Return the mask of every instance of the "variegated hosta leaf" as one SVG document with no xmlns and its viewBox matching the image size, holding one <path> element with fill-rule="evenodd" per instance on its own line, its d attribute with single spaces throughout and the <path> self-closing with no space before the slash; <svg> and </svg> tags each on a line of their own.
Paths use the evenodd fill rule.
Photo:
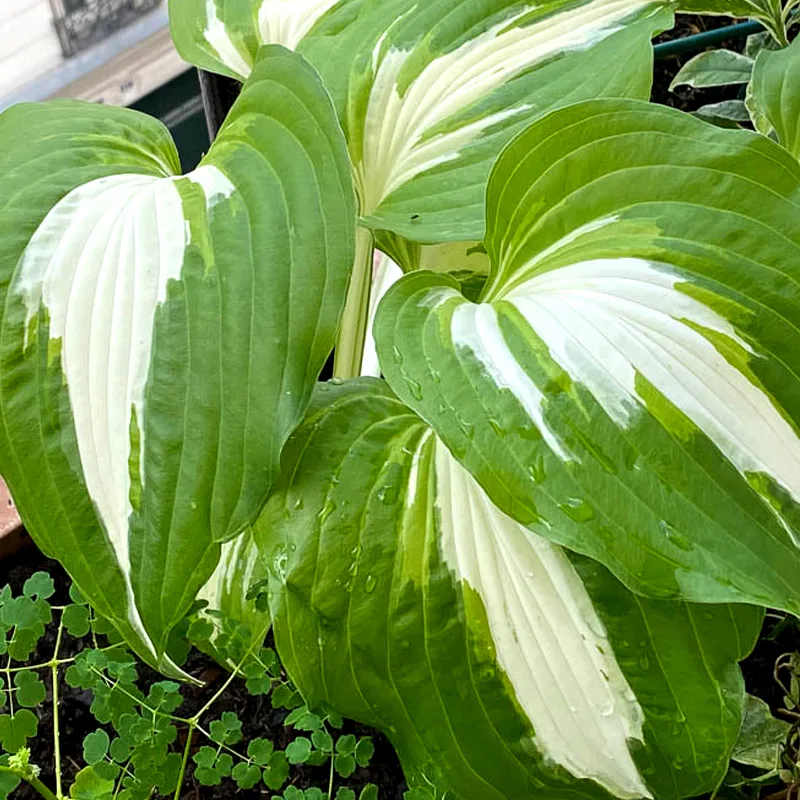
<svg viewBox="0 0 800 800">
<path fill-rule="evenodd" d="M 769 139 L 745 131 L 723 131 L 673 110 L 629 100 L 585 103 L 556 112 L 533 126 L 504 152 L 489 182 L 487 247 L 494 267 L 480 303 L 469 302 L 449 278 L 423 272 L 407 275 L 389 291 L 378 310 L 375 331 L 382 372 L 398 394 L 432 426 L 500 508 L 538 534 L 603 562 L 630 588 L 649 595 L 712 602 L 745 601 L 800 612 L 800 338 L 800 165 Z"/>
<path fill-rule="evenodd" d="M 772 15 L 776 9 L 780 9 L 782 0 L 677 0 L 676 7 L 679 12 L 740 17 L 749 17 L 758 18 Z"/>
<path fill-rule="evenodd" d="M 221 544 L 246 528 L 262 506 L 276 473 L 282 444 L 303 414 L 318 374 L 332 347 L 354 253 L 354 197 L 345 144 L 330 101 L 313 70 L 299 56 L 277 47 L 266 49 L 211 151 L 197 170 L 181 178 L 175 148 L 161 124 L 133 112 L 70 102 L 15 107 L 0 116 L 0 168 L 4 189 L 0 206 L 0 284 L 3 304 L 0 345 L 0 465 L 28 528 L 43 549 L 63 563 L 82 591 L 147 661 L 172 669 L 164 654 L 170 629 L 179 621 L 217 565 Z"/>
<path fill-rule="evenodd" d="M 489 267 L 488 259 L 481 247 L 460 243 L 421 247 L 418 256 L 420 263 L 417 269 L 433 268 L 446 273 L 458 281 L 465 298 L 478 299 L 489 275 L 483 269 L 484 263 Z M 403 270 L 388 256 L 376 249 L 373 262 L 372 287 L 368 318 L 368 335 L 366 339 L 360 374 L 364 376 L 380 377 L 381 371 L 372 331 L 380 302 L 388 291 L 403 275 Z"/>
<path fill-rule="evenodd" d="M 512 0 L 434 0 L 343 0 L 337 4 L 322 0 L 172 0 L 172 33 L 183 57 L 209 68 L 244 77 L 259 42 L 277 42 L 297 47 L 317 66 L 338 107 L 356 171 L 362 214 L 373 229 L 391 231 L 415 242 L 471 241 L 483 237 L 485 184 L 492 164 L 503 146 L 534 118 L 555 107 L 599 96 L 649 97 L 652 68 L 651 34 L 670 26 L 672 17 L 667 0 L 594 0 L 527 2 Z"/>
<path fill-rule="evenodd" d="M 371 282 L 372 290 L 370 296 L 370 303 L 368 321 L 368 331 L 372 330 L 379 302 L 389 289 L 393 285 L 402 277 L 403 271 L 390 257 L 375 249 L 373 261 L 373 270 Z M 380 377 L 380 367 L 373 336 L 367 335 L 362 362 L 361 374 L 367 376 Z"/>
<path fill-rule="evenodd" d="M 800 39 L 796 39 L 789 47 L 775 51 L 765 49 L 759 54 L 754 67 L 750 101 L 755 105 L 756 115 L 762 117 L 768 124 L 781 144 L 800 160 Z"/>
<path fill-rule="evenodd" d="M 256 526 L 256 538 L 273 566 L 270 592 L 277 645 L 290 674 L 311 706 L 329 708 L 383 730 L 398 750 L 410 785 L 453 800 L 652 798 L 667 800 L 697 796 L 714 787 L 724 773 L 742 720 L 743 686 L 736 662 L 748 652 L 758 632 L 761 611 L 743 606 L 701 606 L 636 598 L 596 562 L 570 554 L 524 528 L 498 509 L 425 424 L 376 380 L 363 379 L 342 385 L 321 387 L 306 419 L 284 450 L 283 478 Z"/>
<path fill-rule="evenodd" d="M 206 644 L 212 656 L 225 666 L 232 669 L 237 667 L 242 658 L 234 659 L 227 653 L 230 636 L 236 635 L 239 648 L 244 650 L 242 656 L 253 651 L 263 643 L 272 621 L 268 611 L 260 610 L 254 598 L 250 596 L 250 590 L 268 579 L 268 569 L 256 543 L 252 530 L 249 529 L 235 539 L 222 545 L 220 560 L 212 576 L 197 596 L 197 600 L 202 601 L 207 605 L 199 612 L 200 617 L 212 625 L 213 631 Z M 227 645 L 220 649 L 220 644 Z"/>
<path fill-rule="evenodd" d="M 357 11 L 363 0 L 169 0 L 170 25 L 176 47 L 186 60 L 206 70 L 243 80 L 250 75 L 258 48 L 265 44 L 279 44 L 294 50 L 301 42 L 323 19 L 337 22 L 350 19 L 350 10 Z"/>
</svg>

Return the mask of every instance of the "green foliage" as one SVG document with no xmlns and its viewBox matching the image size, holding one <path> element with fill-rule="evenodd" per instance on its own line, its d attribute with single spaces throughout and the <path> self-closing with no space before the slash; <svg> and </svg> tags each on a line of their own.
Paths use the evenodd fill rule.
<svg viewBox="0 0 800 800">
<path fill-rule="evenodd" d="M 61 681 L 88 694 L 99 727 L 82 742 L 85 765 L 68 791 L 75 798 L 138 800 L 180 792 L 187 775 L 202 786 L 273 792 L 283 800 L 374 800 L 375 789 L 357 782 L 375 747 L 342 727 L 341 711 L 390 735 L 408 772 L 408 800 L 505 800 L 531 796 L 678 800 L 720 787 L 733 750 L 737 760 L 722 788 L 735 793 L 776 778 L 796 789 L 800 773 L 791 733 L 746 694 L 738 664 L 752 648 L 766 606 L 800 614 L 800 236 L 800 49 L 790 41 L 800 0 L 324 0 L 305 2 L 171 0 L 175 44 L 188 59 L 244 81 L 238 98 L 199 168 L 182 176 L 175 144 L 161 124 L 134 111 L 62 102 L 13 106 L 0 120 L 0 467 L 43 550 L 59 558 L 78 584 L 65 607 L 50 603 L 56 587 L 44 572 L 0 596 L 0 737 L 10 774 L 37 786 L 27 746 L 38 733 L 36 710 L 50 698 L 57 719 Z M 746 87 L 739 98 L 703 106 L 694 117 L 651 105 L 652 37 L 672 23 L 675 9 L 748 14 L 767 28 L 740 53 L 702 53 L 682 70 L 674 85 Z M 249 719 L 220 700 L 234 679 L 285 717 L 276 736 L 249 741 Z M 201 704 L 184 688 L 192 645 L 231 673 Z M 785 713 L 800 720 L 797 669 L 791 662 Z M 273 621 L 275 641 L 293 683 L 263 639 Z M 64 638 L 87 638 L 82 652 L 64 658 Z M 323 387 L 318 378 L 332 353 L 335 380 Z M 58 626 L 52 653 L 40 654 L 49 625 Z M 314 769 L 327 773 L 327 789 L 306 785 Z M 396 260 L 395 273 L 376 262 L 376 247 Z M 144 665 L 173 680 L 152 681 Z"/>
<path fill-rule="evenodd" d="M 113 793 L 115 785 L 115 780 L 103 776 L 94 766 L 89 766 L 79 772 L 70 790 L 70 798 L 77 800 L 109 800 Z"/>
<path fill-rule="evenodd" d="M 9 796 L 22 780 L 38 781 L 39 767 L 30 762 L 30 747 L 41 734 L 34 711 L 47 697 L 46 676 L 53 672 L 69 686 L 92 693 L 91 711 L 100 726 L 82 740 L 84 767 L 69 788 L 69 797 L 75 800 L 145 800 L 158 796 L 171 796 L 190 775 L 201 786 L 215 787 L 228 783 L 242 790 L 264 789 L 285 794 L 277 796 L 327 800 L 327 790 L 314 787 L 301 791 L 291 784 L 293 766 L 323 767 L 321 780 L 326 787 L 336 774 L 345 779 L 353 775 L 354 763 L 367 767 L 375 749 L 368 737 L 334 736 L 343 723 L 338 715 L 322 716 L 303 705 L 295 688 L 288 681 L 273 649 L 254 642 L 252 634 L 220 636 L 220 631 L 236 631 L 237 623 L 220 616 L 217 625 L 206 627 L 198 615 L 185 627 L 196 646 L 227 663 L 239 659 L 235 671 L 194 716 L 180 716 L 185 700 L 185 688 L 172 680 L 149 681 L 144 690 L 141 685 L 141 666 L 128 650 L 117 644 L 102 645 L 98 641 L 69 658 L 59 658 L 59 650 L 68 636 L 80 639 L 104 626 L 74 586 L 70 591 L 71 605 L 52 608 L 47 601 L 54 593 L 53 581 L 43 572 L 28 580 L 19 598 L 6 586 L 0 594 L 8 623 L 7 632 L 12 638 L 17 630 L 31 630 L 38 644 L 48 621 L 56 634 L 57 647 L 50 661 L 42 664 L 16 664 L 10 655 L 5 670 L 0 667 L 0 699 L 8 711 L 0 719 L 0 800 Z M 214 717 L 213 709 L 233 680 L 241 681 L 252 697 L 269 696 L 274 707 L 287 709 L 282 737 L 289 738 L 284 751 L 268 738 L 245 738 L 243 719 L 228 709 Z M 375 787 L 365 786 L 358 798 L 376 800 Z M 356 790 L 339 785 L 339 797 L 356 797 Z M 248 641 L 250 651 L 241 649 Z"/>
<path fill-rule="evenodd" d="M 26 661 L 34 651 L 52 617 L 50 606 L 47 601 L 54 591 L 50 576 L 41 572 L 34 575 L 26 581 L 22 595 L 13 598 L 9 587 L 5 587 L 0 594 L 0 655 L 6 654 L 15 661 Z"/>
<path fill-rule="evenodd" d="M 14 685 L 16 688 L 15 700 L 20 705 L 27 708 L 33 708 L 37 706 L 45 699 L 46 693 L 46 689 L 44 684 L 34 672 L 19 672 L 14 675 Z"/>
<path fill-rule="evenodd" d="M 0 717 L 0 747 L 7 753 L 12 754 L 27 746 L 29 740 L 37 735 L 38 727 L 38 719 L 30 710 L 22 709 L 13 714 L 5 714 Z"/>
<path fill-rule="evenodd" d="M 109 752 L 110 742 L 108 734 L 102 728 L 96 731 L 86 736 L 83 743 L 83 749 L 84 759 L 88 765 L 92 766 L 103 761 Z"/>
</svg>

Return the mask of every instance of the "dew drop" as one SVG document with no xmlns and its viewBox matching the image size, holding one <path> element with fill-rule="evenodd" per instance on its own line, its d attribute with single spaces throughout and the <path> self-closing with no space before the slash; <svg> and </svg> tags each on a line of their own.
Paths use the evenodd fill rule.
<svg viewBox="0 0 800 800">
<path fill-rule="evenodd" d="M 507 430 L 502 425 L 499 421 L 492 418 L 489 418 L 489 423 L 496 435 L 502 438 L 505 438 L 507 434 Z"/>
<path fill-rule="evenodd" d="M 391 484 L 383 487 L 378 493 L 378 498 L 381 503 L 388 505 L 392 505 L 397 502 L 399 490 L 397 485 Z"/>
<path fill-rule="evenodd" d="M 693 549 L 693 545 L 690 539 L 678 531 L 665 520 L 660 520 L 659 527 L 666 537 L 668 541 L 680 550 L 687 552 Z"/>
<path fill-rule="evenodd" d="M 531 465 L 529 465 L 528 470 L 530 476 L 535 483 L 539 484 L 543 483 L 546 478 L 546 475 L 544 457 L 542 454 L 538 454 Z"/>
<path fill-rule="evenodd" d="M 416 401 L 421 401 L 423 396 L 422 389 L 421 385 L 416 381 L 410 378 L 406 377 L 405 381 L 412 396 Z"/>
<path fill-rule="evenodd" d="M 303 497 L 298 497 L 295 501 L 294 506 L 294 510 L 298 511 L 302 510 L 304 506 L 304 502 L 302 498 Z"/>
<path fill-rule="evenodd" d="M 568 516 L 575 521 L 580 523 L 590 521 L 594 516 L 594 510 L 588 502 L 577 498 L 571 498 L 568 503 L 560 505 L 560 509 Z"/>
<path fill-rule="evenodd" d="M 336 504 L 331 498 L 327 498 L 325 503 L 322 509 L 318 515 L 318 518 L 320 525 L 324 525 L 327 520 L 336 509 Z"/>
<path fill-rule="evenodd" d="M 288 556 L 284 548 L 280 547 L 277 551 L 273 561 L 273 568 L 275 573 L 281 580 L 285 580 L 287 571 Z"/>
<path fill-rule="evenodd" d="M 373 575 L 369 575 L 366 579 L 365 586 L 365 593 L 370 594 L 375 590 L 377 583 L 377 579 Z"/>
<path fill-rule="evenodd" d="M 624 462 L 626 469 L 632 471 L 637 467 L 637 463 L 639 459 L 639 453 L 634 448 L 630 447 L 624 451 Z"/>
</svg>

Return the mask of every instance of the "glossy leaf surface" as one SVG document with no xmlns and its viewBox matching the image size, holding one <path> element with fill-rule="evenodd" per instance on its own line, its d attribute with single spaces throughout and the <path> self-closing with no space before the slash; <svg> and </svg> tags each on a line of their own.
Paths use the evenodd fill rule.
<svg viewBox="0 0 800 800">
<path fill-rule="evenodd" d="M 43 550 L 61 561 L 84 594 L 144 658 L 174 672 L 165 654 L 168 637 L 218 564 L 221 544 L 245 529 L 262 506 L 277 471 L 281 445 L 302 416 L 320 370 L 331 350 L 343 304 L 354 251 L 354 196 L 344 140 L 329 99 L 313 69 L 298 56 L 276 46 L 265 50 L 213 147 L 196 171 L 181 177 L 174 145 L 159 122 L 134 112 L 71 102 L 16 106 L 0 116 L 0 169 L 5 185 L 0 207 L 0 469 L 9 483 L 25 523 Z"/>
<path fill-rule="evenodd" d="M 382 372 L 399 396 L 427 421 L 501 509 L 539 535 L 604 562 L 628 587 L 648 595 L 711 602 L 742 601 L 800 611 L 800 382 L 800 337 L 795 323 L 800 312 L 800 165 L 767 138 L 744 131 L 723 131 L 675 111 L 632 101 L 597 101 L 558 111 L 533 126 L 504 152 L 489 182 L 487 248 L 494 266 L 480 303 L 467 301 L 453 280 L 427 272 L 407 275 L 388 292 L 378 310 L 375 331 Z"/>
<path fill-rule="evenodd" d="M 790 46 L 781 50 L 762 50 L 756 61 L 751 88 L 751 96 L 757 110 L 757 115 L 763 118 L 772 130 L 780 143 L 799 160 L 800 158 L 800 40 L 795 40 Z"/>
<path fill-rule="evenodd" d="M 237 662 L 221 654 L 218 647 L 220 640 L 225 641 L 225 637 L 236 636 L 237 642 L 246 653 L 252 652 L 263 643 L 271 623 L 269 610 L 260 608 L 251 592 L 268 579 L 268 567 L 257 546 L 252 530 L 248 529 L 233 540 L 222 545 L 220 560 L 210 579 L 197 595 L 197 600 L 206 604 L 199 614 L 202 619 L 211 624 L 213 631 L 204 643 L 210 654 L 227 667 L 232 669 L 238 666 Z"/>
<path fill-rule="evenodd" d="M 246 77 L 259 44 L 272 42 L 298 48 L 318 68 L 335 101 L 355 168 L 362 215 L 373 229 L 394 232 L 414 242 L 474 241 L 483 237 L 485 183 L 494 160 L 511 137 L 547 110 L 576 101 L 603 96 L 647 98 L 650 89 L 652 68 L 651 35 L 671 25 L 670 4 L 656 0 L 547 0 L 543 3 L 502 0 L 433 0 L 422 5 L 414 0 L 291 0 L 172 0 L 172 33 L 183 57 L 206 68 L 241 77 Z"/>
<path fill-rule="evenodd" d="M 689 86 L 693 88 L 703 88 L 736 84 L 744 84 L 749 82 L 753 71 L 753 60 L 747 56 L 730 50 L 721 49 L 704 52 L 693 58 L 682 67 L 669 86 L 671 91 L 680 86 Z"/>
<path fill-rule="evenodd" d="M 257 537 L 272 566 L 271 603 L 277 644 L 290 675 L 312 707 L 334 710 L 383 730 L 398 749 L 411 787 L 459 800 L 517 800 L 521 798 L 680 798 L 698 795 L 714 787 L 723 774 L 740 726 L 744 694 L 736 661 L 747 653 L 759 628 L 762 612 L 748 607 L 705 606 L 637 599 L 596 562 L 569 554 L 515 522 L 497 508 L 424 423 L 376 380 L 364 379 L 342 385 L 321 387 L 307 418 L 285 449 L 283 478 L 256 526 Z"/>
</svg>

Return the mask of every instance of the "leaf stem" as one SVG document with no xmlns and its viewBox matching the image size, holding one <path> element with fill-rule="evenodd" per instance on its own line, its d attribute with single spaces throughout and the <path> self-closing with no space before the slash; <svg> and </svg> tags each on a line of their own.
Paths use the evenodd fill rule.
<svg viewBox="0 0 800 800">
<path fill-rule="evenodd" d="M 195 729 L 212 743 L 218 747 L 218 752 L 224 750 L 241 761 L 249 764 L 253 762 L 253 759 L 247 756 L 243 755 L 238 751 L 231 747 L 225 744 L 221 744 L 213 739 L 210 732 L 206 730 L 202 725 L 196 723 Z"/>
<path fill-rule="evenodd" d="M 212 707 L 239 674 L 239 670 L 242 665 L 243 661 L 230 674 L 226 680 L 220 688 L 202 708 L 186 722 L 194 721 L 196 725 L 205 713 Z"/>
<path fill-rule="evenodd" d="M 54 754 L 54 767 L 56 783 L 56 797 L 61 800 L 63 796 L 63 792 L 61 768 L 60 738 L 59 729 L 59 678 L 58 673 L 59 667 L 58 658 L 64 627 L 63 614 L 60 620 L 52 659 L 50 663 L 52 684 L 53 722 Z"/>
<path fill-rule="evenodd" d="M 12 671 L 11 667 L 12 659 L 9 654 L 7 661 L 6 666 L 4 671 L 6 675 L 6 685 L 10 715 L 13 717 L 15 712 L 14 707 L 12 685 L 12 677 L 11 679 Z"/>
<path fill-rule="evenodd" d="M 190 722 L 187 734 L 182 761 L 181 767 L 174 796 L 174 800 L 179 800 L 182 787 L 184 781 L 190 753 L 192 740 L 195 728 L 195 724 Z"/>
<path fill-rule="evenodd" d="M 241 669 L 258 645 L 254 642 L 250 647 L 240 661 L 231 672 L 225 682 L 200 710 L 185 722 L 192 723 L 196 726 L 200 721 L 202 717 L 217 701 L 235 679 L 241 675 Z"/>
<path fill-rule="evenodd" d="M 31 774 L 24 775 L 9 767 L 0 765 L 0 774 L 10 774 L 26 782 L 46 800 L 59 800 L 47 786 L 41 782 L 38 778 Z"/>
<path fill-rule="evenodd" d="M 351 279 L 334 358 L 334 377 L 344 379 L 354 378 L 360 376 L 365 343 L 368 333 L 369 308 L 372 282 L 374 243 L 372 232 L 368 229 L 359 227 L 356 233 L 356 251 Z"/>
<path fill-rule="evenodd" d="M 762 17 L 761 21 L 767 29 L 775 41 L 783 48 L 789 45 L 787 26 L 788 19 L 779 1 L 777 4 L 770 4 L 771 15 Z"/>
<path fill-rule="evenodd" d="M 43 669 L 50 669 L 55 662 L 59 667 L 74 663 L 78 658 L 74 656 L 60 659 L 52 659 L 48 661 L 37 664 L 3 669 L 3 672 L 12 674 L 27 671 L 37 671 Z M 116 650 L 120 649 L 119 643 L 101 648 L 93 648 L 101 652 L 106 652 L 112 650 Z"/>
<path fill-rule="evenodd" d="M 335 751 L 332 751 L 330 755 L 330 772 L 328 792 L 328 800 L 333 800 L 334 771 L 335 757 Z"/>
<path fill-rule="evenodd" d="M 123 788 L 123 778 L 131 775 L 129 768 L 130 762 L 130 758 L 126 763 L 121 766 L 121 770 L 112 796 L 112 800 L 116 800 Z"/>
</svg>

